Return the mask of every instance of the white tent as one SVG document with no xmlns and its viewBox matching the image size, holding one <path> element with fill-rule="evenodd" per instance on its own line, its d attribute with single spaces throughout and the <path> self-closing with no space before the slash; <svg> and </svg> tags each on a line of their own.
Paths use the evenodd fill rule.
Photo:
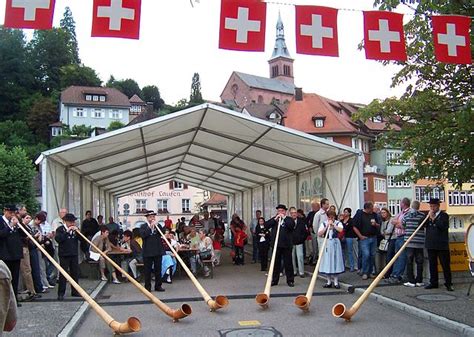
<svg viewBox="0 0 474 337">
<path fill-rule="evenodd" d="M 88 208 L 95 214 L 116 214 L 117 198 L 174 180 L 205 189 L 228 195 L 229 215 L 236 211 L 249 221 L 255 209 L 262 209 L 265 216 L 270 216 L 277 202 L 299 207 L 308 206 L 313 197 L 326 197 L 339 209 L 348 206 L 354 208 L 359 207 L 363 199 L 362 182 L 362 170 L 363 156 L 361 152 L 352 148 L 277 125 L 211 104 L 205 104 L 44 152 L 37 160 L 42 172 L 42 207 L 53 218 L 60 207 L 66 207 L 80 218 Z"/>
</svg>

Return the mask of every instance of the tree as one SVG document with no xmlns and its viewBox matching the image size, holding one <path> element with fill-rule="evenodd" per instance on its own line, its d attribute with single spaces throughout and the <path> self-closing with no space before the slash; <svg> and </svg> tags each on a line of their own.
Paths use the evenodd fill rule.
<svg viewBox="0 0 474 337">
<path fill-rule="evenodd" d="M 74 64 L 74 53 L 70 46 L 69 39 L 69 34 L 61 28 L 54 28 L 50 30 L 39 30 L 35 31 L 32 41 L 30 42 L 32 61 L 35 71 L 36 78 L 44 95 L 49 95 L 53 92 L 61 89 L 60 81 L 61 77 L 61 67 Z"/>
<path fill-rule="evenodd" d="M 58 114 L 56 106 L 53 103 L 50 98 L 41 97 L 33 103 L 28 115 L 27 119 L 27 123 L 30 129 L 35 135 L 37 140 L 44 143 L 49 143 L 50 134 L 49 125 L 57 121 L 58 119 Z"/>
<path fill-rule="evenodd" d="M 73 64 L 80 65 L 81 63 L 79 53 L 78 43 L 75 30 L 76 25 L 72 13 L 71 9 L 67 6 L 63 15 L 63 17 L 60 22 L 60 26 L 67 34 L 68 38 L 67 42 L 70 50 L 72 54 L 72 60 Z"/>
<path fill-rule="evenodd" d="M 0 144 L 0 186 L 3 186 L 0 190 L 0 205 L 13 204 L 17 204 L 21 203 L 26 205 L 27 209 L 33 212 L 37 210 L 37 203 L 35 199 L 35 193 L 33 183 L 36 172 L 32 162 L 29 159 L 25 151 L 19 147 L 8 150 L 4 144 Z"/>
<path fill-rule="evenodd" d="M 124 127 L 126 125 L 119 121 L 112 121 L 107 129 L 109 131 L 113 131 Z"/>
<path fill-rule="evenodd" d="M 29 59 L 29 54 L 25 37 L 22 30 L 14 30 L 0 27 L 0 117 L 0 121 L 13 118 L 20 119 L 25 117 L 26 111 L 22 109 L 22 103 L 33 91 L 35 84 L 35 80 L 33 74 L 33 69 Z"/>
<path fill-rule="evenodd" d="M 4 145 L 9 151 L 15 147 L 22 147 L 25 151 L 28 157 L 32 160 L 36 159 L 39 154 L 47 149 L 47 146 L 44 144 L 36 141 L 36 138 L 32 132 L 29 128 L 26 122 L 22 120 L 8 120 L 4 122 L 0 122 L 0 143 Z"/>
<path fill-rule="evenodd" d="M 401 70 L 393 76 L 392 87 L 405 85 L 405 92 L 400 99 L 390 98 L 383 100 L 375 100 L 353 118 L 365 120 L 376 116 L 383 118 L 387 123 L 386 131 L 379 138 L 377 143 L 379 147 L 401 148 L 404 152 L 402 159 L 410 159 L 414 165 L 398 178 L 413 181 L 427 177 L 436 181 L 451 180 L 459 189 L 462 183 L 473 181 L 474 177 L 474 115 L 472 111 L 472 74 L 474 70 L 473 65 L 457 65 L 440 63 L 435 60 L 429 16 L 437 14 L 459 14 L 473 17 L 474 8 L 463 1 L 418 1 L 412 0 L 404 4 L 414 9 L 414 14 L 404 28 L 406 36 L 408 60 L 404 62 L 384 62 L 384 64 L 394 63 L 402 66 Z M 393 0 L 376 0 L 375 4 L 381 10 L 392 10 L 401 2 Z M 401 130 L 396 132 L 393 128 L 394 124 L 400 126 Z"/>
<path fill-rule="evenodd" d="M 137 82 L 134 79 L 116 80 L 112 75 L 105 86 L 117 89 L 123 93 L 129 98 L 130 98 L 135 94 L 142 98 L 142 92 Z"/>
<path fill-rule="evenodd" d="M 191 91 L 189 103 L 191 104 L 195 104 L 195 105 L 203 103 L 204 101 L 202 97 L 201 90 L 200 78 L 199 73 L 194 73 L 192 80 Z"/>
<path fill-rule="evenodd" d="M 158 87 L 153 85 L 149 85 L 151 86 L 146 86 L 142 88 L 143 100 L 146 102 L 153 102 L 153 107 L 155 111 L 157 111 L 161 109 L 165 102 L 164 101 L 161 97 Z"/>
<path fill-rule="evenodd" d="M 96 87 L 101 86 L 102 82 L 98 76 L 95 70 L 89 67 L 82 65 L 66 65 L 61 68 L 60 81 L 61 90 L 73 85 L 80 86 L 89 86 Z"/>
</svg>

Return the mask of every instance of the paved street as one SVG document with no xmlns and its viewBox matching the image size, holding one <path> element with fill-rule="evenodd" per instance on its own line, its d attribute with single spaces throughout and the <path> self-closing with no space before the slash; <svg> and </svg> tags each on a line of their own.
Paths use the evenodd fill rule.
<svg viewBox="0 0 474 337">
<path fill-rule="evenodd" d="M 456 334 L 390 307 L 384 306 L 370 299 L 365 303 L 349 324 L 331 315 L 331 308 L 335 303 L 342 302 L 349 306 L 357 299 L 358 295 L 350 294 L 343 290 L 321 289 L 322 281 L 318 281 L 310 312 L 304 315 L 293 303 L 295 296 L 306 291 L 310 278 L 301 279 L 297 276 L 295 288 L 289 288 L 283 279 L 278 287 L 272 287 L 272 296 L 269 310 L 262 310 L 255 304 L 255 294 L 262 291 L 265 283 L 265 274 L 259 271 L 257 265 L 234 266 L 227 264 L 216 269 L 215 279 L 200 279 L 203 285 L 211 295 L 223 294 L 230 298 L 230 307 L 211 314 L 190 281 L 185 276 L 175 280 L 172 285 L 166 285 L 166 293 L 156 293 L 173 308 L 177 308 L 181 303 L 188 302 L 193 308 L 193 315 L 175 324 L 153 305 L 148 303 L 142 295 L 129 284 L 116 285 L 108 285 L 99 298 L 99 302 L 117 321 L 124 321 L 130 316 L 137 316 L 142 321 L 142 331 L 135 336 L 220 336 L 219 332 L 224 336 L 279 336 L 274 330 L 259 331 L 245 330 L 240 334 L 226 333 L 228 329 L 249 328 L 238 323 L 246 325 L 246 321 L 257 321 L 249 324 L 261 324 L 253 327 L 272 327 L 284 336 L 369 336 L 380 336 L 383 331 L 390 331 L 390 336 L 456 336 Z M 106 336 L 110 334 L 109 328 L 94 312 L 89 311 L 81 326 L 75 331 L 74 336 Z M 389 287 L 401 291 L 406 287 Z M 348 279 L 353 276 L 346 274 Z"/>
</svg>

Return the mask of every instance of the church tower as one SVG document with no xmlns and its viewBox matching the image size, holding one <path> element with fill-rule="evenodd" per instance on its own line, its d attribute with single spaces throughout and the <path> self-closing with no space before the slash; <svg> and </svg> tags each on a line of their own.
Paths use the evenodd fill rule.
<svg viewBox="0 0 474 337">
<path fill-rule="evenodd" d="M 270 78 L 273 78 L 294 84 L 294 80 L 293 65 L 294 59 L 292 59 L 288 51 L 285 40 L 284 31 L 284 26 L 281 17 L 280 12 L 279 15 L 276 27 L 276 37 L 275 46 L 271 57 L 269 61 L 268 60 L 270 71 Z"/>
</svg>

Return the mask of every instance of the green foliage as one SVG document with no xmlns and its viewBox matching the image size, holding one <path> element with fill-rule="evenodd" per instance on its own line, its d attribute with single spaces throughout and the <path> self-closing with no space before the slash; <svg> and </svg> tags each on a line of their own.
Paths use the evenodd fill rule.
<svg viewBox="0 0 474 337">
<path fill-rule="evenodd" d="M 30 43 L 31 51 L 32 63 L 35 69 L 37 80 L 43 94 L 50 94 L 55 90 L 60 90 L 61 68 L 74 63 L 74 52 L 71 50 L 69 40 L 69 33 L 61 28 L 54 28 L 50 30 L 37 30 L 34 34 L 33 39 Z"/>
<path fill-rule="evenodd" d="M 142 88 L 143 100 L 146 102 L 153 102 L 153 107 L 155 111 L 159 111 L 164 104 L 164 100 L 161 97 L 158 87 L 154 85 L 150 85 Z"/>
<path fill-rule="evenodd" d="M 86 138 L 90 137 L 92 132 L 92 127 L 83 125 L 74 125 L 71 129 L 67 129 L 65 133 L 67 135 L 79 137 Z"/>
<path fill-rule="evenodd" d="M 110 79 L 109 80 L 106 85 L 108 87 L 115 88 L 117 89 L 123 93 L 129 98 L 136 94 L 140 97 L 142 97 L 142 92 L 137 82 L 134 79 L 117 80 L 111 75 Z"/>
<path fill-rule="evenodd" d="M 70 8 L 66 7 L 64 12 L 63 17 L 60 22 L 60 27 L 67 33 L 68 37 L 67 43 L 69 48 L 72 53 L 72 58 L 73 64 L 79 65 L 81 63 L 79 53 L 78 43 L 75 30 L 76 25 Z"/>
<path fill-rule="evenodd" d="M 199 73 L 194 73 L 192 80 L 191 89 L 191 91 L 189 103 L 194 105 L 203 103 L 204 101 L 202 97 L 201 90 L 200 78 Z"/>
<path fill-rule="evenodd" d="M 27 209 L 34 212 L 38 206 L 35 197 L 33 182 L 36 172 L 32 162 L 27 156 L 26 152 L 22 149 L 18 147 L 9 150 L 4 144 L 0 144 L 0 186 L 3 186 L 0 190 L 0 205 L 11 204 L 17 204 L 21 203 L 26 205 Z"/>
<path fill-rule="evenodd" d="M 22 109 L 22 101 L 26 99 L 33 91 L 35 87 L 34 77 L 24 34 L 21 30 L 16 30 L 0 27 L 0 121 L 15 118 L 21 119 L 25 117 L 26 111 Z"/>
<path fill-rule="evenodd" d="M 73 85 L 78 86 L 89 86 L 96 87 L 101 86 L 102 82 L 99 78 L 95 70 L 89 67 L 82 65 L 66 65 L 61 68 L 60 81 L 60 85 L 62 89 L 66 88 Z"/>
<path fill-rule="evenodd" d="M 32 132 L 28 127 L 27 122 L 20 120 L 8 120 L 0 123 L 0 144 L 3 144 L 8 150 L 12 149 L 16 147 L 22 147 L 25 151 L 28 157 L 32 160 L 36 159 L 39 154 L 48 148 L 45 144 L 36 141 L 36 138 Z"/>
<path fill-rule="evenodd" d="M 109 131 L 113 131 L 124 127 L 126 125 L 119 121 L 112 121 L 107 129 Z"/>
<path fill-rule="evenodd" d="M 377 146 L 382 147 L 401 148 L 404 152 L 403 159 L 411 159 L 413 166 L 398 178 L 415 181 L 426 177 L 438 181 L 449 179 L 458 187 L 463 183 L 473 181 L 474 177 L 473 163 L 474 159 L 474 115 L 472 111 L 472 75 L 474 68 L 470 65 L 459 65 L 438 63 L 435 59 L 429 15 L 438 14 L 456 14 L 474 16 L 474 8 L 463 1 L 417 1 L 411 0 L 405 4 L 414 9 L 414 14 L 404 27 L 406 36 L 408 60 L 404 62 L 384 62 L 384 64 L 394 63 L 402 66 L 401 70 L 393 76 L 392 87 L 405 85 L 405 93 L 400 99 L 390 98 L 383 100 L 375 100 L 353 118 L 365 120 L 380 115 L 389 123 L 386 132 L 379 137 Z M 385 1 L 377 0 L 374 5 L 383 10 L 392 10 L 401 3 L 399 1 L 391 0 Z M 401 131 L 394 131 L 391 126 L 396 125 L 401 127 Z M 473 36 L 471 30 L 471 41 Z"/>
<path fill-rule="evenodd" d="M 58 115 L 57 108 L 49 98 L 41 97 L 33 103 L 29 111 L 27 118 L 27 123 L 29 127 L 32 131 L 36 137 L 38 141 L 45 143 L 49 143 L 49 138 L 50 132 L 49 125 L 57 121 L 58 119 Z"/>
</svg>

